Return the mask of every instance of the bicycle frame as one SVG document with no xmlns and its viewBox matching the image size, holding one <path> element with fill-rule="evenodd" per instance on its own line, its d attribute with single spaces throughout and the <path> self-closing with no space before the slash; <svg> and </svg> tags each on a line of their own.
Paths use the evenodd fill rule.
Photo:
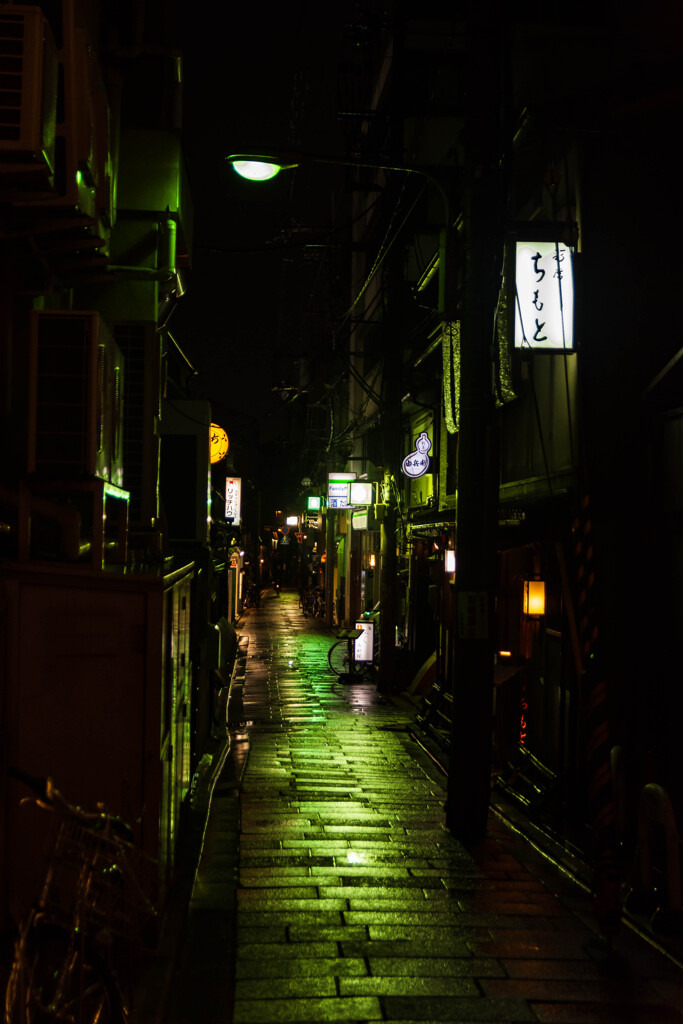
<svg viewBox="0 0 683 1024">
<path fill-rule="evenodd" d="M 155 912 L 138 878 L 142 854 L 129 841 L 131 833 L 125 822 L 101 809 L 93 814 L 68 803 L 49 780 L 38 780 L 15 770 L 11 773 L 29 785 L 38 796 L 22 799 L 56 815 L 55 835 L 38 898 L 19 928 L 11 970 L 5 993 L 5 1024 L 31 1024 L 35 1016 L 42 1021 L 46 1016 L 76 1024 L 126 1024 L 128 1017 L 126 1002 L 113 963 L 114 942 L 118 939 L 131 940 L 138 937 Z"/>
</svg>

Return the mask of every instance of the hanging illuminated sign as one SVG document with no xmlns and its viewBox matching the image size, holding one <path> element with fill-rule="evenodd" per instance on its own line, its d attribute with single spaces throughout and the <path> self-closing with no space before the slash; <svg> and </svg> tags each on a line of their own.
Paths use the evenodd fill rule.
<svg viewBox="0 0 683 1024">
<path fill-rule="evenodd" d="M 225 493 L 226 497 L 225 508 L 225 515 L 226 519 L 232 519 L 234 525 L 240 525 L 241 517 L 241 478 L 231 477 L 226 478 L 226 488 Z"/>
<path fill-rule="evenodd" d="M 352 506 L 360 506 L 369 505 L 373 504 L 374 492 L 373 484 L 365 481 L 357 481 L 351 482 L 350 489 L 350 500 Z"/>
<path fill-rule="evenodd" d="M 355 509 L 352 513 L 352 530 L 367 530 L 369 517 L 367 508 L 364 508 L 357 511 Z"/>
<path fill-rule="evenodd" d="M 213 422 L 210 426 L 209 444 L 210 458 L 211 464 L 217 463 L 223 459 L 229 450 L 229 441 L 227 433 L 223 428 Z"/>
<path fill-rule="evenodd" d="M 338 471 L 328 474 L 328 507 L 334 509 L 344 509 L 350 507 L 350 482 L 355 480 L 356 476 L 355 472 L 347 472 Z"/>
<path fill-rule="evenodd" d="M 354 640 L 354 662 L 371 663 L 374 659 L 374 620 L 361 619 L 355 622 L 355 628 L 361 631 L 361 635 Z"/>
<path fill-rule="evenodd" d="M 430 460 L 428 454 L 432 447 L 432 443 L 427 433 L 423 431 L 418 437 L 415 442 L 415 450 L 405 457 L 402 464 L 402 470 L 405 475 L 411 478 L 417 478 L 422 476 L 429 471 Z"/>
<path fill-rule="evenodd" d="M 329 481 L 328 486 L 328 506 L 333 509 L 349 508 L 349 483 L 345 482 Z"/>
<path fill-rule="evenodd" d="M 539 242 L 517 241 L 516 246 L 515 285 L 516 291 L 514 345 L 516 349 L 556 351 L 572 351 L 574 347 L 574 305 L 573 250 L 561 242 Z"/>
</svg>

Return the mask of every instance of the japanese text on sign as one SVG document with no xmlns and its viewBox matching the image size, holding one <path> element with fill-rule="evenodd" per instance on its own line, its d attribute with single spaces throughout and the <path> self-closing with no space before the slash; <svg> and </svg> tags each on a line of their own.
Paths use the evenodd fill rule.
<svg viewBox="0 0 683 1024">
<path fill-rule="evenodd" d="M 571 351 L 574 346 L 573 327 L 574 305 L 573 258 L 572 248 L 558 242 L 516 242 L 515 301 L 515 348 Z"/>
<path fill-rule="evenodd" d="M 225 518 L 233 520 L 234 525 L 240 525 L 241 509 L 241 478 L 226 478 L 226 487 Z"/>
<path fill-rule="evenodd" d="M 341 482 L 330 481 L 328 484 L 328 506 L 331 508 L 349 508 L 349 482 L 345 481 Z"/>
<path fill-rule="evenodd" d="M 415 450 L 405 457 L 402 464 L 402 470 L 405 475 L 411 478 L 417 478 L 425 474 L 429 470 L 430 460 L 428 454 L 432 447 L 432 443 L 427 433 L 423 431 L 418 437 L 415 442 Z"/>
</svg>

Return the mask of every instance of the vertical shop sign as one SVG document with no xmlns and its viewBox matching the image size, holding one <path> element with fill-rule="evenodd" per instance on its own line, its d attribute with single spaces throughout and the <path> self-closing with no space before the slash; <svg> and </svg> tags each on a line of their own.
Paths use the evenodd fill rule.
<svg viewBox="0 0 683 1024">
<path fill-rule="evenodd" d="M 241 519 L 241 478 L 234 477 L 230 478 L 226 478 L 226 490 L 225 515 L 226 519 L 232 519 L 234 525 L 240 525 Z"/>
<path fill-rule="evenodd" d="M 539 242 L 517 241 L 516 246 L 515 285 L 515 320 L 514 347 L 518 349 L 567 352 L 574 350 L 574 304 L 573 251 L 570 247 L 559 242 Z"/>
</svg>

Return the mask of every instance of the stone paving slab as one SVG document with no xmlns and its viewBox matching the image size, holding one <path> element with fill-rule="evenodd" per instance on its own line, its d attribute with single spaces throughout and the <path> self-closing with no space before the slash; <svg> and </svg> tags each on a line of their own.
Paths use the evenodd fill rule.
<svg viewBox="0 0 683 1024">
<path fill-rule="evenodd" d="M 547 865 L 535 867 L 538 857 L 493 818 L 487 840 L 467 850 L 444 828 L 444 780 L 408 733 L 413 708 L 382 697 L 373 686 L 341 686 L 327 670 L 326 654 L 332 638 L 319 624 L 300 617 L 296 595 L 283 591 L 279 601 L 265 601 L 240 624 L 250 646 L 243 692 L 250 750 L 242 778 L 217 789 L 190 909 L 188 938 L 164 1024 L 324 1024 L 329 1021 L 394 1024 L 511 1024 L 518 1021 L 557 1024 L 683 1024 L 683 973 L 632 934 L 620 934 L 611 953 L 597 935 L 588 898 L 565 880 L 554 881 Z"/>
</svg>

